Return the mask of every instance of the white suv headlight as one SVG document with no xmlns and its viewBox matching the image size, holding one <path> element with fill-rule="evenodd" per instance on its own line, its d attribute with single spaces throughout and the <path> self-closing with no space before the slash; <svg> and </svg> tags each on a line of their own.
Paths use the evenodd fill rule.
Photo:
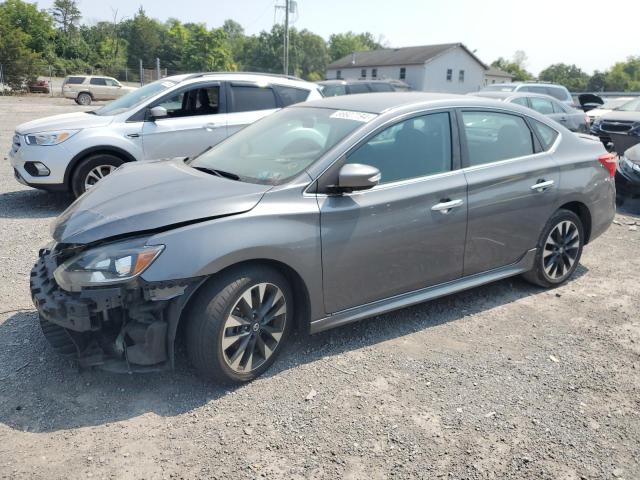
<svg viewBox="0 0 640 480">
<path fill-rule="evenodd" d="M 147 239 L 137 239 L 129 241 L 116 243 L 90 249 L 80 253 L 61 264 L 54 272 L 54 276 L 59 286 L 68 291 L 78 291 L 83 287 L 107 285 L 126 282 L 141 274 L 160 255 L 165 245 L 157 245 L 149 246 L 145 245 Z"/>
<path fill-rule="evenodd" d="M 80 131 L 81 130 L 65 130 L 62 131 L 34 133 L 25 135 L 27 145 L 33 145 L 50 146 L 59 144 L 65 141 Z"/>
</svg>

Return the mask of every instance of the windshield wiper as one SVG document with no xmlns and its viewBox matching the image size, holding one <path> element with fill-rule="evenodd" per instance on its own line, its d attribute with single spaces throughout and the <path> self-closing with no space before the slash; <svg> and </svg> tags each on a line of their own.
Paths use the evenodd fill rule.
<svg viewBox="0 0 640 480">
<path fill-rule="evenodd" d="M 194 166 L 195 169 L 208 173 L 212 174 L 216 176 L 233 180 L 240 180 L 239 176 L 233 173 L 221 170 L 208 167 L 198 166 Z"/>
</svg>

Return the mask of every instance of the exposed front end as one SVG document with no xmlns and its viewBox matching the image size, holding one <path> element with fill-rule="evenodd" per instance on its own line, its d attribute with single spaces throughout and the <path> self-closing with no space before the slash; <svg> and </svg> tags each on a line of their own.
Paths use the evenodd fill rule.
<svg viewBox="0 0 640 480">
<path fill-rule="evenodd" d="M 106 282 L 104 286 L 66 285 L 63 289 L 60 283 L 65 268 L 78 259 L 82 259 L 82 247 L 67 245 L 58 245 L 40 251 L 38 259 L 31 272 L 30 283 L 32 299 L 39 313 L 42 330 L 48 341 L 57 352 L 77 358 L 81 367 L 98 367 L 118 371 L 140 371 L 167 367 L 173 363 L 173 342 L 180 313 L 188 297 L 198 284 L 197 280 L 150 284 L 136 276 L 121 283 Z M 86 278 L 88 282 L 102 275 L 100 268 L 109 261 L 113 264 L 119 260 L 99 258 L 88 266 Z"/>
</svg>

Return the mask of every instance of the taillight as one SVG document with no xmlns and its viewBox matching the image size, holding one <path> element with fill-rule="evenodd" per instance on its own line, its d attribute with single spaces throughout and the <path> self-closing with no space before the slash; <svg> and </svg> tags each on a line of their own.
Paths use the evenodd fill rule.
<svg viewBox="0 0 640 480">
<path fill-rule="evenodd" d="M 607 153 L 598 157 L 599 162 L 608 170 L 611 177 L 614 177 L 615 175 L 617 163 L 617 156 L 611 153 Z"/>
</svg>

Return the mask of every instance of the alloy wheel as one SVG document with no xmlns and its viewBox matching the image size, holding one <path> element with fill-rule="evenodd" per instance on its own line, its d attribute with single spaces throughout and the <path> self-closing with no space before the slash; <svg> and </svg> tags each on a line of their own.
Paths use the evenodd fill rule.
<svg viewBox="0 0 640 480">
<path fill-rule="evenodd" d="M 287 306 L 284 294 L 276 285 L 269 283 L 261 283 L 250 287 L 242 294 L 232 309 L 225 322 L 221 340 L 223 357 L 225 362 L 229 368 L 238 373 L 245 373 L 250 372 L 258 368 L 268 360 L 277 348 L 284 332 L 287 319 Z"/>
<path fill-rule="evenodd" d="M 576 261 L 578 256 L 580 245 L 580 236 L 578 228 L 572 221 L 564 220 L 556 225 L 551 231 L 546 239 L 542 258 L 544 270 L 547 276 L 553 280 L 559 280 L 568 275 Z"/>
<path fill-rule="evenodd" d="M 110 165 L 102 165 L 92 168 L 85 178 L 84 185 L 85 191 L 93 186 L 106 176 L 112 173 L 117 167 Z"/>
</svg>

